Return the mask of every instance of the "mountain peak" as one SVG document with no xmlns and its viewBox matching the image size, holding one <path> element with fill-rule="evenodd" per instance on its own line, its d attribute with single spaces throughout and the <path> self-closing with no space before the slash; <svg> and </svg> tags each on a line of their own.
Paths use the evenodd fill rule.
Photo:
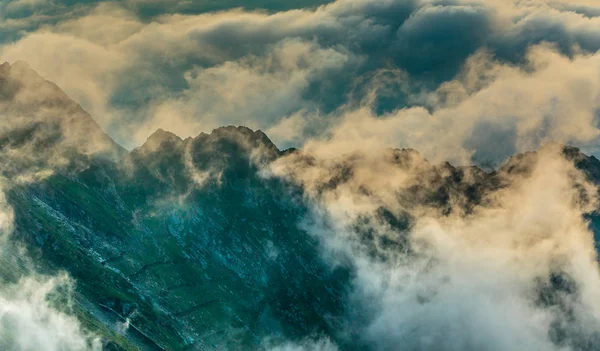
<svg viewBox="0 0 600 351">
<path fill-rule="evenodd" d="M 160 149 L 165 145 L 171 145 L 178 146 L 184 142 L 180 137 L 173 133 L 165 130 L 161 128 L 159 128 L 147 138 L 146 142 L 137 149 L 146 153 L 150 152 L 154 152 Z"/>
<path fill-rule="evenodd" d="M 6 62 L 0 65 L 0 77 L 5 79 L 10 78 L 21 81 L 21 83 L 25 84 L 29 83 L 30 84 L 35 83 L 39 84 L 43 83 L 47 83 L 54 84 L 46 80 L 36 71 L 28 64 L 24 61 L 16 61 L 12 63 Z M 56 88 L 60 90 L 57 86 Z"/>
<path fill-rule="evenodd" d="M 209 136 L 212 138 L 224 138 L 240 142 L 251 148 L 262 148 L 279 153 L 279 150 L 266 134 L 259 129 L 255 130 L 245 126 L 238 126 L 230 125 L 217 128 L 212 131 Z"/>
<path fill-rule="evenodd" d="M 5 62 L 2 66 L 6 69 L 15 70 L 13 71 L 27 72 L 31 74 L 33 74 L 41 78 L 41 77 L 29 64 L 24 61 L 20 60 L 19 60 L 17 61 L 16 61 L 11 64 L 9 62 Z"/>
<path fill-rule="evenodd" d="M 24 61 L 17 61 L 11 64 L 6 62 L 0 66 L 0 99 L 11 102 L 12 109 L 16 107 L 22 110 L 30 110 L 36 107 L 50 107 L 55 108 L 59 107 L 65 109 L 74 110 L 80 108 L 78 104 L 69 98 L 67 94 L 63 91 L 54 83 L 45 79 L 41 76 Z"/>
<path fill-rule="evenodd" d="M 149 141 L 153 142 L 158 141 L 168 140 L 172 140 L 183 141 L 180 137 L 173 133 L 168 131 L 166 131 L 161 128 L 159 128 L 147 138 L 147 142 Z"/>
<path fill-rule="evenodd" d="M 13 146 L 25 147 L 25 143 L 32 141 L 41 142 L 48 147 L 43 151 L 49 153 L 58 151 L 62 152 L 68 149 L 77 153 L 87 155 L 105 155 L 111 158 L 118 158 L 124 155 L 125 150 L 111 139 L 79 104 L 73 100 L 54 83 L 43 78 L 25 62 L 17 61 L 11 64 L 7 62 L 0 64 L 0 119 L 12 121 L 4 124 L 12 130 L 3 130 L 1 137 Z M 42 159 L 48 155 L 38 154 Z"/>
</svg>

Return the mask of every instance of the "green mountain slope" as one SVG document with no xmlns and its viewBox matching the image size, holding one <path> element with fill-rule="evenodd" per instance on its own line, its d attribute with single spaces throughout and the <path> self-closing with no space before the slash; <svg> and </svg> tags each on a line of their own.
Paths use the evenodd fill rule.
<svg viewBox="0 0 600 351">
<path fill-rule="evenodd" d="M 140 147 L 128 153 L 106 136 L 84 111 L 56 87 L 19 64 L 0 68 L 0 90 L 3 101 L 1 115 L 12 121 L 0 135 L 0 152 L 6 197 L 14 215 L 14 227 L 2 255 L 2 279 L 10 282 L 33 271 L 50 275 L 65 271 L 77 281 L 69 314 L 73 313 L 87 329 L 102 337 L 105 350 L 248 350 L 264 348 L 266 341 L 291 340 L 327 336 L 346 350 L 363 350 L 369 347 L 343 330 L 358 330 L 367 317 L 351 301 L 354 264 L 339 257 L 339 265 L 332 265 L 318 238 L 310 233 L 312 207 L 300 185 L 265 175 L 265 166 L 291 153 L 299 153 L 299 167 L 312 167 L 315 159 L 296 150 L 280 151 L 264 133 L 243 127 L 225 127 L 185 140 L 159 129 Z M 451 198 L 460 193 L 466 213 L 482 201 L 488 192 L 507 186 L 506 175 L 527 172 L 532 154 L 516 155 L 497 171 L 488 173 L 475 167 L 430 164 L 414 150 L 381 150 L 398 170 L 420 165 L 415 173 L 423 182 L 392 195 L 411 205 L 428 206 L 448 215 L 454 210 Z M 401 233 L 412 225 L 410 213 L 395 213 L 382 206 L 373 218 L 359 218 L 354 226 L 361 239 L 357 244 L 377 260 L 385 260 L 385 250 L 412 250 L 401 235 L 391 238 L 373 235 L 368 226 L 373 219 Z M 330 191 L 347 184 L 355 167 L 351 155 L 331 168 L 319 191 Z M 563 153 L 595 183 L 600 182 L 600 161 L 565 146 Z M 29 264 L 23 259 L 18 245 L 25 245 Z M 590 213 L 593 228 L 598 228 L 599 219 Z M 24 94 L 26 103 L 17 103 L 19 94 Z M 49 91 L 49 99 L 38 95 Z M 564 287 L 558 278 L 557 289 Z"/>
</svg>

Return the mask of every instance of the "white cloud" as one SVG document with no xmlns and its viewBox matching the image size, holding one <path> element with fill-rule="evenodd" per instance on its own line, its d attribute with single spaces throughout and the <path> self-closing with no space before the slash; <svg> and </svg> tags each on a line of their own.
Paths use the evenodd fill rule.
<svg viewBox="0 0 600 351">
<path fill-rule="evenodd" d="M 448 160 L 462 164 L 470 164 L 474 153 L 479 150 L 487 150 L 488 161 L 499 162 L 515 152 L 534 150 L 546 142 L 551 140 L 585 146 L 588 152 L 597 150 L 599 133 L 596 114 L 600 100 L 600 86 L 597 78 L 600 74 L 600 57 L 596 54 L 580 55 L 572 59 L 563 56 L 546 46 L 532 48 L 528 56 L 528 69 L 491 61 L 487 55 L 478 55 L 471 61 L 465 75 L 443 85 L 429 97 L 434 107 L 432 112 L 421 107 L 406 108 L 378 116 L 368 105 L 344 111 L 336 124 L 331 128 L 331 137 L 324 141 L 317 139 L 308 142 L 304 147 L 312 152 L 326 153 L 335 148 L 349 152 L 363 148 L 368 144 L 384 147 L 409 147 L 417 149 L 433 162 Z M 477 140 L 478 127 L 485 123 L 489 138 Z M 500 145 L 508 145 L 509 154 L 494 152 L 506 150 Z M 503 130 L 511 130 L 509 134 L 499 133 Z"/>
<path fill-rule="evenodd" d="M 102 126 L 130 147 L 139 143 L 156 128 L 161 127 L 185 136 L 232 123 L 273 130 L 287 118 L 303 113 L 307 120 L 328 120 L 311 132 L 322 132 L 340 113 L 329 115 L 320 112 L 314 95 L 307 95 L 313 81 L 332 86 L 339 77 L 356 73 L 355 68 L 370 61 L 380 66 L 399 58 L 403 62 L 412 50 L 426 54 L 429 41 L 436 40 L 436 32 L 426 32 L 430 37 L 419 37 L 432 20 L 452 27 L 459 15 L 482 27 L 483 43 L 510 57 L 543 40 L 553 41 L 575 57 L 571 61 L 547 50 L 538 50 L 529 57 L 532 64 L 551 59 L 551 67 L 539 67 L 535 74 L 526 74 L 507 64 L 491 61 L 491 67 L 477 70 L 477 74 L 489 74 L 486 92 L 480 92 L 481 85 L 444 84 L 445 93 L 456 99 L 462 94 L 461 105 L 438 109 L 430 116 L 418 108 L 398 111 L 374 118 L 376 113 L 365 113 L 364 124 L 380 125 L 386 130 L 382 138 L 392 146 L 400 144 L 418 148 L 427 147 L 427 137 L 440 138 L 439 148 L 446 151 L 424 150 L 436 158 L 448 157 L 468 159 L 470 150 L 461 150 L 457 138 L 469 138 L 478 122 L 517 124 L 517 150 L 534 147 L 543 139 L 556 139 L 586 145 L 594 141 L 596 127 L 590 123 L 590 92 L 583 94 L 575 83 L 561 87 L 551 84 L 552 92 L 535 92 L 531 85 L 543 79 L 550 83 L 554 69 L 561 69 L 556 76 L 573 81 L 580 79 L 578 65 L 586 63 L 591 67 L 593 59 L 577 50 L 577 46 L 586 49 L 600 48 L 600 39 L 596 33 L 600 19 L 565 9 L 563 5 L 598 7 L 588 2 L 504 1 L 478 2 L 446 7 L 422 1 L 415 6 L 399 1 L 381 2 L 341 0 L 315 9 L 291 10 L 271 14 L 233 10 L 195 15 L 162 15 L 147 23 L 116 4 L 101 4 L 81 17 L 72 16 L 42 29 L 0 49 L 2 57 L 10 61 L 25 59 L 45 77 L 55 82 L 92 114 Z M 516 93 L 497 96 L 491 94 L 511 88 L 533 100 L 531 106 Z M 410 93 L 413 76 L 405 75 L 395 79 L 404 80 L 402 94 Z M 407 98 L 411 104 L 425 104 L 426 91 Z M 424 46 L 397 53 L 393 51 L 415 40 Z M 285 139 L 301 144 L 305 138 L 302 130 L 294 137 L 287 135 Z M 361 77 L 352 77 L 343 83 L 350 90 Z M 126 98 L 128 106 L 115 105 L 114 98 Z M 505 109 L 509 122 L 499 119 L 499 109 Z M 553 102 L 553 96 L 559 92 L 566 101 Z M 371 60 L 386 53 L 390 56 L 380 62 Z M 494 107 L 493 117 L 482 116 Z M 551 115 L 548 127 L 543 113 Z M 387 16 L 394 12 L 397 24 Z M 572 114 L 573 124 L 564 116 Z M 402 19 L 416 9 L 404 23 Z M 450 60 L 456 53 L 446 52 Z M 487 108 L 480 103 L 488 98 Z M 503 71 L 490 74 L 489 69 Z M 329 94 L 342 94 L 328 89 Z M 444 133 L 451 126 L 453 133 Z"/>
<path fill-rule="evenodd" d="M 324 158 L 314 154 L 293 154 L 275 163 L 272 172 L 301 184 L 307 193 L 312 214 L 304 227 L 322 241 L 325 255 L 336 263 L 351 262 L 356 274 L 354 292 L 349 309 L 369 321 L 364 326 L 351 324 L 352 331 L 375 349 L 394 349 L 400 345 L 407 350 L 509 350 L 522 349 L 573 350 L 597 337 L 596 332 L 600 322 L 600 311 L 596 302 L 600 293 L 600 274 L 592 235 L 582 215 L 594 209 L 597 203 L 582 201 L 581 189 L 593 198 L 596 190 L 573 165 L 562 157 L 557 145 L 550 145 L 521 162 L 531 171 L 515 175 L 504 174 L 508 187 L 486 193 L 482 203 L 466 213 L 459 193 L 453 193 L 449 200 L 454 210 L 448 214 L 438 207 L 419 200 L 419 190 L 436 194 L 435 169 L 416 155 L 408 152 L 406 160 L 399 161 L 388 152 L 368 147 L 353 154 L 338 153 Z M 407 212 L 412 218 L 412 226 L 403 230 L 380 221 L 378 211 L 382 207 L 397 217 Z M 393 245 L 391 249 L 379 244 L 382 236 L 397 243 L 407 238 L 404 251 Z M 367 223 L 373 246 L 365 246 L 359 223 Z M 549 287 L 553 275 L 563 276 L 563 285 Z M 329 185 L 339 169 L 347 169 L 346 176 Z M 556 294 L 553 300 L 544 300 L 543 294 Z"/>
<path fill-rule="evenodd" d="M 62 275 L 52 278 L 37 279 L 33 277 L 25 278 L 14 284 L 0 286 L 0 347 L 6 350 L 25 351 L 100 351 L 102 348 L 99 340 L 86 334 L 82 329 L 77 319 L 64 313 L 57 311 L 51 304 L 49 300 L 56 289 L 60 286 L 64 288 L 72 284 L 66 276 Z"/>
</svg>

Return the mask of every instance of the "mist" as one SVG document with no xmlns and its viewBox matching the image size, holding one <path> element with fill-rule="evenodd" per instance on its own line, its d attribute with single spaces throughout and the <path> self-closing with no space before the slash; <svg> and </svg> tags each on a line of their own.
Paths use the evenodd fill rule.
<svg viewBox="0 0 600 351">
<path fill-rule="evenodd" d="M 583 215 L 596 209 L 597 188 L 562 155 L 560 146 L 551 144 L 522 160 L 512 161 L 511 167 L 523 167 L 524 171 L 514 174 L 500 170 L 501 186 L 493 187 L 474 205 L 463 193 L 451 191 L 447 207 L 427 202 L 428 193 L 439 193 L 440 184 L 432 180 L 437 169 L 418 155 L 410 154 L 400 163 L 387 151 L 344 154 L 326 159 L 313 159 L 310 166 L 301 161 L 311 156 L 292 155 L 277 161 L 272 169 L 273 173 L 302 184 L 312 214 L 302 225 L 321 241 L 323 253 L 333 265 L 350 265 L 354 271 L 353 290 L 348 309 L 354 317 L 344 333 L 360 340 L 370 349 L 381 350 L 510 350 L 519 349 L 580 350 L 593 349 L 598 340 L 599 310 L 596 302 L 600 291 L 600 278 L 593 236 Z M 329 173 L 335 179 L 339 164 L 345 164 L 345 175 L 332 183 Z M 475 174 L 461 180 L 467 184 L 477 182 Z M 397 225 L 399 218 L 408 218 L 407 224 Z"/>
<path fill-rule="evenodd" d="M 93 267 L 127 287 L 126 304 L 143 309 L 106 328 L 125 335 L 130 328 L 146 343 L 156 334 L 174 345 L 217 347 L 219 337 L 234 339 L 245 331 L 255 348 L 278 351 L 397 350 L 488 351 L 529 350 L 595 350 L 600 342 L 600 270 L 591 219 L 598 213 L 598 175 L 582 170 L 581 160 L 600 151 L 600 6 L 594 0 L 479 0 L 301 1 L 286 5 L 267 1 L 208 3 L 204 1 L 54 1 L 0 0 L 0 64 L 0 103 L 0 257 L 6 264 L 0 285 L 0 348 L 11 350 L 102 350 L 104 340 L 82 320 L 76 280 L 63 271 L 70 265 L 36 266 L 37 255 L 19 242 L 11 196 L 37 196 L 10 193 L 27 186 L 41 185 L 36 191 L 75 197 L 70 206 L 51 208 L 65 218 L 76 217 L 76 224 L 93 223 L 107 232 L 94 232 L 92 224 L 73 237 L 99 246 L 81 253 Z M 268 284 L 292 271 L 320 272 L 322 260 L 325 272 L 347 272 L 349 287 L 340 288 L 340 313 L 305 317 L 287 333 L 267 305 L 278 298 Z M 201 302 L 203 296 L 237 289 L 250 296 L 239 305 L 222 307 L 220 296 Z M 315 239 L 317 255 L 308 259 L 276 245 L 281 238 L 310 247 Z M 305 297 L 321 313 L 320 298 L 290 284 L 287 298 Z M 183 278 L 185 272 L 217 287 L 207 290 Z M 153 268 L 174 266 L 179 274 L 154 273 Z M 47 186 L 56 174 L 71 183 Z M 147 330 L 133 328 L 138 321 L 151 321 Z M 271 228 L 261 219 L 280 214 Z M 171 289 L 184 291 L 189 292 L 170 299 Z M 331 292 L 326 278 L 313 278 Z M 207 316 L 217 316 L 213 331 Z M 35 245 L 36 233 L 25 233 Z M 281 320 L 294 319 L 279 310 Z M 304 325 L 313 317 L 319 326 Z M 153 252 L 134 252 L 139 246 Z"/>
<path fill-rule="evenodd" d="M 5 64 L 0 66 L 0 159 L 2 163 L 0 170 L 0 257 L 2 261 L 2 282 L 0 286 L 0 348 L 7 350 L 24 351 L 44 350 L 53 351 L 64 351 L 102 350 L 102 342 L 98 337 L 85 329 L 74 315 L 73 302 L 75 282 L 64 271 L 53 274 L 49 272 L 41 273 L 23 245 L 12 237 L 15 226 L 15 213 L 7 198 L 7 193 L 15 188 L 43 181 L 57 172 L 63 172 L 69 169 L 82 169 L 88 166 L 92 155 L 101 156 L 113 152 L 111 141 L 105 134 L 94 134 L 87 123 L 95 125 L 87 113 L 74 103 L 55 85 L 43 79 L 24 63 Z"/>
</svg>

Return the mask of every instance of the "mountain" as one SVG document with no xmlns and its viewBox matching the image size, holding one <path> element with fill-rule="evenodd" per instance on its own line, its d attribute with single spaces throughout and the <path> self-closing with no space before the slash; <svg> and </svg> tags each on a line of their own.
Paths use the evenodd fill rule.
<svg viewBox="0 0 600 351">
<path fill-rule="evenodd" d="M 75 154 L 82 155 L 99 155 L 112 159 L 117 159 L 125 155 L 126 151 L 109 137 L 83 108 L 72 100 L 55 84 L 44 79 L 40 76 L 24 62 L 20 61 L 12 64 L 6 63 L 0 65 L 0 116 L 1 120 L 0 131 L 0 147 L 7 149 L 17 149 L 27 153 L 28 158 L 36 158 L 40 160 L 60 162 L 56 158 L 57 152 L 71 159 Z"/>
<path fill-rule="evenodd" d="M 319 161 L 300 150 L 280 151 L 263 132 L 243 127 L 222 127 L 186 140 L 164 130 L 155 131 L 140 148 L 127 152 L 104 134 L 90 116 L 53 84 L 42 79 L 23 63 L 0 65 L 0 115 L 3 121 L 0 154 L 5 162 L 1 172 L 5 177 L 47 169 L 53 171 L 27 181 L 10 181 L 3 189 L 14 216 L 14 228 L 7 245 L 14 248 L 24 245 L 33 268 L 25 266 L 18 250 L 3 252 L 1 274 L 7 282 L 34 271 L 52 276 L 66 270 L 76 281 L 71 311 L 85 328 L 101 336 L 106 350 L 154 350 L 261 349 L 265 340 L 302 340 L 308 337 L 327 336 L 346 350 L 370 349 L 357 338 L 339 333 L 346 326 L 364 323 L 347 301 L 352 298 L 352 286 L 356 271 L 351 262 L 330 265 L 319 238 L 309 232 L 311 207 L 305 187 L 284 178 L 264 175 L 265 167 L 292 155 L 297 168 L 310 169 Z M 484 201 L 486 193 L 507 186 L 507 175 L 529 172 L 536 153 L 516 155 L 496 171 L 487 172 L 475 167 L 430 164 L 414 149 L 382 149 L 381 157 L 398 169 L 410 169 L 419 183 L 392 194 L 408 206 L 427 206 L 447 215 L 457 210 L 454 201 L 459 194 L 465 213 Z M 375 210 L 376 216 L 353 223 L 361 238 L 358 248 L 384 261 L 386 250 L 410 250 L 405 237 L 376 236 L 368 229 L 370 219 L 401 233 L 412 225 L 410 210 L 399 214 L 382 205 Z M 333 191 L 349 185 L 362 155 L 348 155 L 327 169 L 328 174 L 316 187 L 317 192 Z M 600 185 L 600 161 L 571 147 L 562 147 L 562 153 L 594 182 Z M 593 229 L 600 220 L 590 213 Z"/>
<path fill-rule="evenodd" d="M 202 349 L 214 346 L 229 349 L 257 347 L 263 338 L 272 335 L 299 337 L 332 329 L 335 317 L 343 313 L 340 297 L 345 295 L 348 272 L 341 269 L 331 270 L 319 257 L 316 240 L 297 228 L 297 223 L 305 209 L 286 199 L 288 188 L 276 181 L 263 179 L 257 175 L 257 162 L 278 156 L 279 152 L 263 133 L 242 127 L 226 127 L 184 141 L 169 133 L 159 131 L 117 163 L 93 162 L 83 171 L 55 174 L 40 182 L 11 188 L 7 196 L 15 212 L 14 239 L 26 243 L 33 259 L 47 274 L 67 270 L 77 281 L 78 300 L 84 320 L 90 321 L 90 329 L 98 330 L 100 325 L 113 326 L 131 314 L 136 315 L 126 334 L 127 343 L 119 343 L 114 336 L 115 330 L 105 332 L 105 337 L 126 349 Z M 204 172 L 203 184 L 199 183 L 198 174 Z M 309 298 L 320 295 L 318 302 Z"/>
</svg>

